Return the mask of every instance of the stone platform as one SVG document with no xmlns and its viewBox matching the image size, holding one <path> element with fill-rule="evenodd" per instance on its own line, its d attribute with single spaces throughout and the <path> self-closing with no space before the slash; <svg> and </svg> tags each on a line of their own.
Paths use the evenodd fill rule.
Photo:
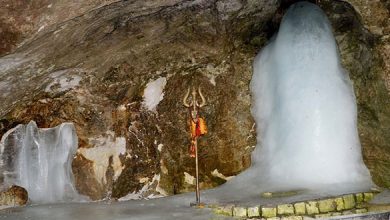
<svg viewBox="0 0 390 220">
<path fill-rule="evenodd" d="M 313 200 L 301 201 L 290 203 L 274 205 L 259 205 L 253 206 L 227 205 L 209 205 L 208 207 L 213 209 L 214 213 L 218 215 L 230 216 L 245 219 L 253 219 L 294 220 L 298 220 L 318 218 L 330 218 L 334 216 L 350 216 L 356 214 L 360 214 L 367 213 L 369 210 L 368 202 L 372 200 L 376 192 L 360 192 L 362 193 L 348 194 L 339 196 Z"/>
</svg>

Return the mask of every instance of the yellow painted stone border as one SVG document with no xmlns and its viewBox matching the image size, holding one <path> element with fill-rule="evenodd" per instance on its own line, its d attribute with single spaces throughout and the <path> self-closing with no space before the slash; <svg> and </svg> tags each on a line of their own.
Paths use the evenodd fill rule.
<svg viewBox="0 0 390 220">
<path fill-rule="evenodd" d="M 249 207 L 231 204 L 227 205 L 220 205 L 216 204 L 208 205 L 209 208 L 212 208 L 215 214 L 243 218 L 248 219 L 252 218 L 294 220 L 304 219 L 308 217 L 311 218 L 326 218 L 326 217 L 343 215 L 358 214 L 368 212 L 366 204 L 371 200 L 377 192 L 361 192 L 363 193 L 348 194 L 330 198 L 302 201 L 292 203 L 273 205 L 251 206 Z"/>
</svg>

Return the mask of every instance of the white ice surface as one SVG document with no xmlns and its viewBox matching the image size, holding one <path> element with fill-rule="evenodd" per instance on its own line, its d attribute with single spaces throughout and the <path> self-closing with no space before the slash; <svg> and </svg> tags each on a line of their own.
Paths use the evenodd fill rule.
<svg viewBox="0 0 390 220">
<path fill-rule="evenodd" d="M 357 128 L 357 111 L 355 98 L 349 77 L 341 65 L 337 47 L 330 23 L 321 9 L 312 3 L 302 2 L 292 6 L 285 15 L 276 38 L 256 57 L 254 64 L 254 73 L 251 83 L 251 88 L 254 100 L 252 112 L 257 123 L 258 143 L 258 148 L 261 152 L 254 155 L 254 161 L 259 164 L 256 177 L 264 185 L 273 185 L 266 190 L 276 190 L 309 189 L 319 191 L 329 191 L 329 185 L 336 191 L 369 189 L 372 183 L 370 175 L 362 160 L 361 149 Z"/>
<path fill-rule="evenodd" d="M 102 202 L 96 203 L 73 203 L 63 204 L 41 205 L 22 207 L 5 210 L 0 210 L 0 219 L 5 220 L 20 220 L 24 219 L 37 220 L 167 220 L 176 219 L 184 220 L 188 219 L 203 220 L 209 219 L 213 216 L 208 210 L 191 208 L 189 205 L 193 197 L 191 194 L 191 199 L 187 198 L 189 196 L 182 196 L 178 196 L 147 200 L 135 200 L 124 202 L 114 202 L 110 204 Z M 222 217 L 220 218 L 213 218 L 216 219 L 225 219 Z"/>
<path fill-rule="evenodd" d="M 54 128 L 46 129 L 39 129 L 34 121 L 26 125 L 19 125 L 5 134 L 2 138 L 0 144 L 0 169 L 3 181 L 1 185 L 5 186 L 18 185 L 24 187 L 28 191 L 30 200 L 39 203 L 45 203 L 78 200 L 78 194 L 73 185 L 73 177 L 71 169 L 72 158 L 76 151 L 78 144 L 77 136 L 73 124 L 69 123 L 64 123 Z"/>
<path fill-rule="evenodd" d="M 162 99 L 163 99 L 164 95 L 163 91 L 165 86 L 168 80 L 164 77 L 160 77 L 160 78 L 148 83 L 145 88 L 143 98 L 144 98 L 143 102 L 143 106 L 149 110 L 151 111 L 155 111 L 157 106 Z"/>
</svg>

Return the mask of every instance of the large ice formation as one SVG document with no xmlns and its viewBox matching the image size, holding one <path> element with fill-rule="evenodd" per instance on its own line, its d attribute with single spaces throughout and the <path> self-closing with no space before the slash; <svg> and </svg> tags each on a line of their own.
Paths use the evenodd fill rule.
<svg viewBox="0 0 390 220">
<path fill-rule="evenodd" d="M 2 185 L 7 186 L 15 184 L 24 187 L 28 191 L 30 199 L 34 202 L 44 203 L 53 202 L 59 202 L 75 200 L 79 195 L 73 185 L 73 177 L 71 169 L 71 165 L 73 157 L 77 149 L 78 141 L 75 129 L 72 123 L 64 123 L 56 127 L 47 129 L 39 129 L 34 121 L 26 125 L 19 125 L 3 135 L 0 144 L 0 169 L 3 181 Z"/>
<path fill-rule="evenodd" d="M 357 128 L 357 111 L 355 98 L 349 77 L 341 65 L 337 47 L 329 21 L 320 8 L 313 4 L 305 2 L 301 2 L 292 6 L 285 15 L 276 38 L 258 55 L 254 64 L 255 72 L 251 83 L 251 87 L 254 98 L 253 114 L 258 124 L 259 143 L 263 147 L 261 154 L 255 155 L 255 162 L 262 162 L 262 176 L 266 176 L 270 183 L 276 188 L 323 188 L 330 184 L 348 185 L 348 188 L 367 186 L 371 183 L 370 175 L 362 160 L 361 151 Z"/>
<path fill-rule="evenodd" d="M 316 5 L 306 2 L 300 2 L 291 6 L 283 18 L 278 34 L 257 56 L 254 63 L 254 73 L 251 83 L 251 89 L 253 97 L 253 106 L 252 113 L 257 123 L 258 145 L 252 155 L 252 167 L 221 188 L 226 193 L 220 194 L 227 199 L 237 199 L 254 194 L 259 197 L 261 192 L 298 190 L 322 192 L 333 194 L 370 189 L 372 184 L 370 175 L 362 160 L 360 144 L 357 129 L 357 109 L 352 86 L 348 75 L 341 65 L 337 47 L 329 21 L 323 11 Z"/>
</svg>

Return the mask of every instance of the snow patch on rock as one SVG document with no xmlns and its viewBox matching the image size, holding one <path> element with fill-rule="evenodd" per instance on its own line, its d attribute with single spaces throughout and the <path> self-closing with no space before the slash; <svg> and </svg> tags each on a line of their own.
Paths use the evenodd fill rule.
<svg viewBox="0 0 390 220">
<path fill-rule="evenodd" d="M 158 147 L 158 151 L 161 152 L 164 145 L 163 144 L 159 144 Z"/>
<path fill-rule="evenodd" d="M 167 82 L 167 80 L 165 77 L 161 77 L 157 79 L 148 83 L 144 91 L 143 99 L 143 106 L 150 111 L 155 111 L 157 106 L 163 98 L 164 97 L 164 93 L 163 91 Z"/>
<path fill-rule="evenodd" d="M 218 169 L 216 169 L 211 172 L 212 176 L 217 177 L 223 179 L 227 181 L 235 177 L 236 176 L 226 176 L 218 171 Z"/>
<path fill-rule="evenodd" d="M 120 201 L 136 200 L 141 199 L 148 199 L 159 198 L 169 195 L 159 186 L 160 178 L 160 174 L 155 174 L 151 181 L 150 182 L 148 177 L 142 178 L 141 177 L 140 182 L 145 183 L 141 190 L 132 192 L 125 196 L 118 199 Z"/>
<path fill-rule="evenodd" d="M 191 185 L 194 185 L 195 183 L 195 177 L 194 177 L 188 173 L 186 172 L 184 172 L 184 178 L 185 182 Z"/>
<path fill-rule="evenodd" d="M 50 77 L 54 80 L 46 86 L 45 91 L 46 92 L 61 92 L 74 88 L 79 85 L 79 84 L 82 79 L 80 76 L 73 74 L 66 74 L 69 72 L 75 70 L 69 69 L 71 70 L 67 69 L 66 70 L 62 70 L 51 73 Z"/>
</svg>

